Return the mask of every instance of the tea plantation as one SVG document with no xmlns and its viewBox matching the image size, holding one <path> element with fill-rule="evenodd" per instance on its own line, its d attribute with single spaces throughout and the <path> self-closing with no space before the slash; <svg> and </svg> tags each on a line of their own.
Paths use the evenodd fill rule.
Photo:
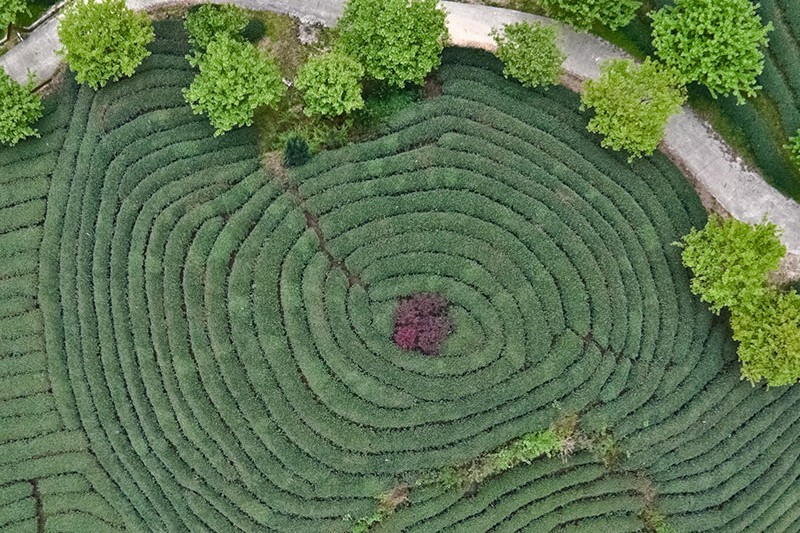
<svg viewBox="0 0 800 533">
<path fill-rule="evenodd" d="M 194 115 L 180 92 L 193 78 L 181 23 L 160 22 L 148 57 L 133 76 L 96 91 L 69 81 L 48 104 L 36 138 L 0 153 L 0 532 L 222 532 L 345 533 L 376 512 L 378 497 L 401 483 L 411 487 L 407 500 L 368 530 L 377 533 L 581 532 L 800 532 L 800 388 L 752 386 L 740 380 L 736 351 L 725 317 L 716 317 L 692 294 L 675 240 L 706 222 L 706 211 L 681 173 L 660 153 L 630 164 L 587 131 L 578 96 L 562 87 L 533 91 L 503 77 L 500 62 L 486 52 L 447 48 L 438 74 L 443 91 L 396 114 L 374 139 L 318 155 L 286 176 L 270 175 L 259 162 L 253 128 L 241 128 L 216 138 L 205 116 Z M 562 457 L 542 457 L 487 479 L 469 491 L 416 482 L 433 472 L 472 460 L 520 436 L 547 428 L 574 415 L 582 432 L 601 444 Z M 402 350 L 392 341 L 394 312 L 401 298 L 435 292 L 449 301 L 453 329 L 438 357 Z M 647 521 L 654 512 L 666 517 L 670 530 Z"/>
</svg>

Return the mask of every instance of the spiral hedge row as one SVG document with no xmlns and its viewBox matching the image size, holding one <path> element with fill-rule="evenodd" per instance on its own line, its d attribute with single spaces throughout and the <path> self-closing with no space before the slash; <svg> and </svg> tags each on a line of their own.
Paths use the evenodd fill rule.
<svg viewBox="0 0 800 533">
<path fill-rule="evenodd" d="M 373 529 L 379 532 L 641 532 L 644 509 L 656 507 L 680 531 L 797 531 L 799 388 L 768 390 L 741 382 L 728 327 L 691 295 L 675 241 L 706 218 L 699 200 L 678 171 L 661 155 L 630 164 L 589 135 L 575 95 L 562 88 L 533 92 L 503 78 L 498 60 L 483 52 L 448 48 L 439 72 L 443 94 L 413 106 L 391 120 L 380 138 L 319 155 L 285 180 L 272 178 L 260 167 L 253 130 L 242 128 L 215 139 L 206 119 L 192 114 L 180 93 L 194 75 L 184 58 L 187 40 L 178 23 L 159 23 L 152 54 L 134 76 L 95 92 L 69 82 L 39 128 L 44 135 L 0 154 L 2 186 L 0 296 L 0 531 L 342 532 L 376 511 L 376 496 L 398 484 L 474 458 L 520 435 L 545 428 L 566 413 L 579 413 L 583 431 L 613 432 L 623 452 L 615 469 L 585 451 L 568 459 L 542 459 L 484 481 L 474 497 L 432 485 L 412 489 L 411 500 Z M 392 343 L 393 314 L 399 298 L 421 292 L 438 292 L 450 301 L 454 330 L 437 359 L 403 351 Z"/>
</svg>

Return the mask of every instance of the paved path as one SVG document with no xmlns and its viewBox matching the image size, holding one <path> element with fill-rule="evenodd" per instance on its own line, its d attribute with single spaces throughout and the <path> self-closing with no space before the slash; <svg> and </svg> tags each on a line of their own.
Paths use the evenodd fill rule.
<svg viewBox="0 0 800 533">
<path fill-rule="evenodd" d="M 750 222 L 760 222 L 764 216 L 784 229 L 783 241 L 790 253 L 800 254 L 800 204 L 784 196 L 765 182 L 759 174 L 745 168 L 730 155 L 733 151 L 691 109 L 685 108 L 683 113 L 672 117 L 667 128 L 663 148 L 684 170 L 691 173 L 714 197 L 720 206 L 738 219 Z M 488 34 L 492 28 L 520 20 L 538 20 L 550 23 L 550 19 L 506 9 L 447 1 L 441 1 L 448 14 L 447 21 L 452 44 L 494 50 L 494 41 Z M 59 47 L 56 31 L 57 20 L 53 19 L 36 30 L 25 40 L 0 58 L 0 63 L 13 78 L 23 81 L 29 67 L 40 80 L 47 80 L 56 70 L 60 61 L 53 51 Z M 624 52 L 598 37 L 562 27 L 562 47 L 567 55 L 564 67 L 567 74 L 578 80 L 599 77 L 599 64 L 607 58 L 628 57 Z M 256 10 L 267 10 L 291 15 L 306 21 L 334 25 L 343 8 L 344 0 L 230 0 L 243 7 Z M 126 0 L 133 9 L 147 9 L 178 3 L 173 0 Z"/>
</svg>

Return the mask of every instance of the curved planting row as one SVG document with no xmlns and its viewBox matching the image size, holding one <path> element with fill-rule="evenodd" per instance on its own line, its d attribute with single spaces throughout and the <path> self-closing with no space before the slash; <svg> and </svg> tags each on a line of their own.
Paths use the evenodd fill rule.
<svg viewBox="0 0 800 533">
<path fill-rule="evenodd" d="M 39 123 L 40 138 L 27 140 L 14 149 L 0 151 L 0 532 L 36 532 L 46 522 L 48 531 L 84 531 L 111 532 L 123 529 L 121 518 L 105 498 L 94 489 L 93 482 L 99 474 L 98 466 L 90 454 L 84 433 L 65 427 L 52 392 L 43 336 L 43 322 L 37 299 L 38 289 L 38 262 L 50 179 L 65 141 L 70 112 L 76 95 L 76 84 L 68 83 L 57 99 L 48 101 L 44 116 Z"/>
<path fill-rule="evenodd" d="M 23 462 L 7 480 L 0 469 L 0 519 L 57 531 L 89 531 L 88 526 L 52 521 L 61 500 L 108 529 L 182 532 L 345 532 L 376 511 L 376 496 L 450 466 L 465 463 L 523 434 L 543 429 L 569 414 L 579 414 L 581 431 L 616 439 L 619 456 L 610 468 L 589 452 L 535 461 L 484 481 L 469 494 L 435 485 L 412 486 L 410 499 L 373 529 L 379 532 L 642 531 L 647 512 L 657 509 L 682 531 L 791 531 L 797 524 L 796 389 L 757 389 L 739 381 L 735 350 L 726 327 L 689 293 L 687 275 L 673 242 L 706 219 L 699 201 L 676 169 L 661 155 L 629 165 L 587 133 L 576 96 L 562 88 L 530 92 L 503 78 L 497 61 L 483 52 L 447 49 L 440 72 L 444 93 L 396 115 L 379 139 L 319 155 L 285 180 L 274 180 L 259 167 L 252 130 L 240 129 L 215 139 L 204 117 L 193 115 L 180 94 L 193 75 L 185 59 L 185 35 L 174 23 L 160 23 L 152 54 L 133 77 L 99 90 L 79 89 L 62 103 L 70 123 L 56 144 L 46 142 L 46 219 L 33 248 L 42 263 L 18 301 L 41 306 L 40 325 L 24 326 L 40 343 L 36 383 L 15 385 L 22 391 L 47 392 L 49 414 L 24 434 L 0 425 L 0 437 L 21 447 L 43 438 L 53 449 L 36 457 L 83 457 L 84 465 L 56 478 L 56 467 Z M 400 348 L 394 335 L 396 308 L 409 296 L 432 293 L 447 301 L 449 335 L 436 355 Z M 2 358 L 0 368 L 19 373 L 24 359 Z M 44 214 L 43 189 L 38 197 L 38 223 Z"/>
</svg>

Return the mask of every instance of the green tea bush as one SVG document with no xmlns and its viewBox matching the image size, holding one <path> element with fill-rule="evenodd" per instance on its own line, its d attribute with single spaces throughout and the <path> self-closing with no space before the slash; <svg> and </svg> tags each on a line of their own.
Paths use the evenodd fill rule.
<svg viewBox="0 0 800 533">
<path fill-rule="evenodd" d="M 276 61 L 248 43 L 239 41 L 227 36 L 220 36 L 210 42 L 206 51 L 197 62 L 200 71 L 188 89 L 184 89 L 184 95 L 195 113 L 206 113 L 215 131 L 215 135 L 219 135 L 237 126 L 252 124 L 254 110 L 261 105 L 273 105 L 286 93 L 286 87 L 283 82 Z"/>
<path fill-rule="evenodd" d="M 87 84 L 96 89 L 103 86 L 109 81 L 116 81 L 123 77 L 131 76 L 136 68 L 150 53 L 146 46 L 155 39 L 152 24 L 145 13 L 138 13 L 126 7 L 124 0 L 110 0 L 101 2 L 96 0 L 79 0 L 67 5 L 58 27 L 58 36 L 63 47 L 58 51 L 75 74 L 78 82 Z"/>
<path fill-rule="evenodd" d="M 719 94 L 733 94 L 741 105 L 745 96 L 753 96 L 759 88 L 756 78 L 762 73 L 764 62 L 764 49 L 768 43 L 768 33 L 773 29 L 772 22 L 762 25 L 760 16 L 755 12 L 758 5 L 746 0 L 676 0 L 675 4 L 666 6 L 651 15 L 653 31 L 653 44 L 660 59 L 668 66 L 677 70 L 687 82 L 695 81 L 707 87 L 714 98 Z"/>
<path fill-rule="evenodd" d="M 0 143 L 12 146 L 25 137 L 38 135 L 32 124 L 42 116 L 42 107 L 41 98 L 33 92 L 35 85 L 34 77 L 30 76 L 27 85 L 21 85 L 14 80 L 0 66 Z"/>
<path fill-rule="evenodd" d="M 561 66 L 567 56 L 557 46 L 558 31 L 554 25 L 543 25 L 539 22 L 529 23 L 525 21 L 512 24 L 506 24 L 502 31 L 493 30 L 492 35 L 497 45 L 496 55 L 504 62 L 504 75 L 513 77 L 527 87 L 535 87 L 539 85 L 550 85 L 558 83 L 562 68 Z"/>
<path fill-rule="evenodd" d="M 687 96 L 678 74 L 648 59 L 639 66 L 630 60 L 610 60 L 601 65 L 601 77 L 597 80 L 590 79 L 585 82 L 580 109 L 594 108 L 595 116 L 589 121 L 588 130 L 604 136 L 602 144 L 615 150 L 625 150 L 630 153 L 629 160 L 646 155 L 652 155 L 663 137 L 665 128 L 671 115 L 679 111 Z"/>
<path fill-rule="evenodd" d="M 623 0 L 619 1 L 607 0 L 539 0 L 540 4 L 550 16 L 567 23 L 576 29 L 585 31 L 590 29 L 596 24 L 607 26 L 613 30 L 627 25 L 634 17 L 637 10 L 641 5 L 641 0 Z"/>
<path fill-rule="evenodd" d="M 337 47 L 360 63 L 370 77 L 401 87 L 408 83 L 421 84 L 427 74 L 439 66 L 443 48 L 448 36 L 445 24 L 445 12 L 438 7 L 438 0 L 348 0 L 337 26 L 338 32 Z"/>
<path fill-rule="evenodd" d="M 689 277 L 673 241 L 706 222 L 706 211 L 681 173 L 661 154 L 629 164 L 588 132 L 577 95 L 562 87 L 532 91 L 504 78 L 500 61 L 483 51 L 447 48 L 439 72 L 442 95 L 408 105 L 386 121 L 383 136 L 325 152 L 280 177 L 267 174 L 260 162 L 254 129 L 244 127 L 215 138 L 206 118 L 193 113 L 182 94 L 196 73 L 184 58 L 190 49 L 179 21 L 156 22 L 157 38 L 135 76 L 95 91 L 68 78 L 56 99 L 45 101 L 36 137 L 0 151 L 0 519 L 31 529 L 38 522 L 32 480 L 41 494 L 48 529 L 68 531 L 289 531 L 297 533 L 340 533 L 354 526 L 342 517 L 373 517 L 378 494 L 419 474 L 470 462 L 567 413 L 579 413 L 585 431 L 609 429 L 622 452 L 613 472 L 590 452 L 533 460 L 483 480 L 473 498 L 435 486 L 415 487 L 408 501 L 375 529 L 483 533 L 506 528 L 640 533 L 643 523 L 642 473 L 653 480 L 659 506 L 677 530 L 741 532 L 791 529 L 796 501 L 795 451 L 800 388 L 766 389 L 741 381 L 728 325 L 688 291 Z M 421 292 L 443 293 L 451 304 L 454 331 L 437 359 L 401 351 L 390 339 L 397 299 Z"/>
<path fill-rule="evenodd" d="M 305 103 L 304 110 L 305 115 L 320 115 L 335 116 L 351 112 L 364 106 L 361 91 L 361 79 L 364 75 L 364 68 L 355 60 L 345 55 L 334 51 L 310 58 L 301 68 L 293 82 L 302 95 Z"/>
</svg>

